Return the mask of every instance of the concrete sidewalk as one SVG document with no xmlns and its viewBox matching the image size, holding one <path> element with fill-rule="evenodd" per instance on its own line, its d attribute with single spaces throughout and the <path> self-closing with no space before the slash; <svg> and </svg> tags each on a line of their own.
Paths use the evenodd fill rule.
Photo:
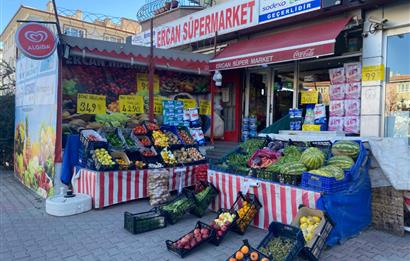
<svg viewBox="0 0 410 261">
<path fill-rule="evenodd" d="M 44 201 L 23 187 L 13 176 L 11 172 L 0 172 L 0 260 L 157 260 L 181 260 L 166 250 L 165 239 L 176 239 L 191 229 L 199 218 L 188 215 L 176 225 L 171 225 L 166 228 L 138 235 L 133 235 L 123 229 L 123 211 L 136 212 L 142 212 L 150 208 L 147 200 L 140 200 L 107 208 L 102 210 L 95 210 L 75 216 L 58 218 L 45 214 Z M 359 236 L 348 241 L 344 244 L 327 250 L 321 255 L 321 260 L 390 260 L 410 260 L 410 235 L 399 237 L 375 230 L 370 228 Z M 208 244 L 202 246 L 183 260 L 202 260 L 223 261 L 241 245 L 241 240 L 247 238 L 252 245 L 257 245 L 267 232 L 251 227 L 243 237 L 233 233 L 228 234 L 223 243 L 218 247 Z M 208 222 L 215 216 L 213 212 L 200 220 Z"/>
</svg>

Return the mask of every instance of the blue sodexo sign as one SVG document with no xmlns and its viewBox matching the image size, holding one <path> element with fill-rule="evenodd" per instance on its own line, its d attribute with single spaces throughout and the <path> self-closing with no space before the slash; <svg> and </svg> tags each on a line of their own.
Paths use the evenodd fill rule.
<svg viewBox="0 0 410 261">
<path fill-rule="evenodd" d="M 321 7 L 321 0 L 260 0 L 259 11 L 259 24 L 264 23 L 270 22 L 309 12 L 320 9 Z"/>
</svg>

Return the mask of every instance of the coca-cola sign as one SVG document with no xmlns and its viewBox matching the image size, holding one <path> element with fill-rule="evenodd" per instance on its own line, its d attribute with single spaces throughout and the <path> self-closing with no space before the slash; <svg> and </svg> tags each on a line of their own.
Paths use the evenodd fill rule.
<svg viewBox="0 0 410 261">
<path fill-rule="evenodd" d="M 16 40 L 17 46 L 21 52 L 28 57 L 34 59 L 44 59 L 50 56 L 55 50 L 57 45 L 57 41 L 53 32 L 43 25 L 36 23 L 28 23 L 19 27 L 16 33 Z"/>
<path fill-rule="evenodd" d="M 301 50 L 296 50 L 293 55 L 294 60 L 295 59 L 299 59 L 310 58 L 314 56 L 315 49 L 313 48 L 307 48 L 309 49 Z"/>
</svg>

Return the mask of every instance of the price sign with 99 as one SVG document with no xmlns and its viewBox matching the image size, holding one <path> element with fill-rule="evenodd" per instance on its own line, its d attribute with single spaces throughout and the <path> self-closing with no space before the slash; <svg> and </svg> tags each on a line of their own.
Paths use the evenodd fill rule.
<svg viewBox="0 0 410 261">
<path fill-rule="evenodd" d="M 143 114 L 144 112 L 144 101 L 142 96 L 128 95 L 120 95 L 119 98 L 119 102 L 120 112 L 127 114 Z"/>
<path fill-rule="evenodd" d="M 365 66 L 362 68 L 362 79 L 364 82 L 369 81 L 383 81 L 384 79 L 384 65 L 382 64 L 379 65 Z"/>
<path fill-rule="evenodd" d="M 88 94 L 78 93 L 77 96 L 77 113 L 82 114 L 106 114 L 106 96 L 100 95 Z"/>
</svg>

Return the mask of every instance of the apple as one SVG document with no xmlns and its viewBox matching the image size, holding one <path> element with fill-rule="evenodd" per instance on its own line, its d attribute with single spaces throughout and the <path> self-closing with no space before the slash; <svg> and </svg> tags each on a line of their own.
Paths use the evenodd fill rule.
<svg viewBox="0 0 410 261">
<path fill-rule="evenodd" d="M 224 235 L 224 231 L 220 230 L 218 230 L 217 233 L 218 237 L 220 237 Z"/>
<path fill-rule="evenodd" d="M 200 234 L 201 230 L 198 228 L 194 230 L 194 235 L 199 234 Z"/>
<path fill-rule="evenodd" d="M 222 231 L 225 231 L 229 228 L 225 225 L 223 225 L 221 228 Z"/>
</svg>

